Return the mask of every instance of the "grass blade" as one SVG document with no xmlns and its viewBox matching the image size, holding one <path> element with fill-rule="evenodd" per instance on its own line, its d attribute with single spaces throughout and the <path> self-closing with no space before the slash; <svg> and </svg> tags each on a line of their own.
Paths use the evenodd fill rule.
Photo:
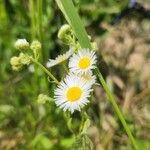
<svg viewBox="0 0 150 150">
<path fill-rule="evenodd" d="M 72 0 L 56 0 L 57 3 L 59 7 L 64 14 L 68 22 L 72 27 L 74 32 L 75 32 L 76 37 L 77 37 L 82 48 L 91 48 L 91 45 L 88 37 L 82 22 L 77 12 L 77 11 L 72 2 Z"/>
</svg>

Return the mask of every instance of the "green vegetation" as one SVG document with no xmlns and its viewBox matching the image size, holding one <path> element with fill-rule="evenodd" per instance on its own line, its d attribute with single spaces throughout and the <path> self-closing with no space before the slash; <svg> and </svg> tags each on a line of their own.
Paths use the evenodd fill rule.
<svg viewBox="0 0 150 150">
<path fill-rule="evenodd" d="M 150 110 L 150 93 L 149 80 L 150 76 L 149 65 L 149 50 L 150 45 L 149 36 L 149 26 L 150 20 L 140 16 L 134 12 L 121 20 L 119 24 L 115 26 L 111 26 L 110 24 L 117 14 L 121 12 L 128 4 L 128 0 L 122 2 L 111 0 L 100 1 L 94 0 L 81 0 L 83 1 L 73 0 L 74 4 L 77 9 L 77 13 L 70 0 L 54 1 L 50 0 L 10 1 L 4 1 L 0 0 L 0 70 L 0 143 L 0 149 L 19 149 L 23 150 L 30 149 L 44 150 L 49 149 L 55 150 L 78 149 L 89 150 L 93 149 L 112 150 L 114 149 L 123 150 L 139 149 L 150 150 L 150 143 L 149 129 L 150 120 L 149 116 Z M 87 48 L 97 49 L 98 59 L 97 67 L 101 72 L 97 71 L 102 86 L 98 84 L 94 85 L 94 91 L 90 99 L 90 103 L 84 108 L 80 112 L 76 111 L 72 114 L 65 112 L 57 106 L 54 101 L 54 91 L 59 83 L 65 76 L 68 71 L 66 61 L 62 66 L 58 65 L 48 70 L 45 66 L 49 59 L 53 59 L 58 55 L 67 52 L 70 46 L 75 47 L 76 52 L 80 47 Z M 27 39 L 30 45 L 27 44 L 25 48 L 20 52 L 15 48 L 14 44 L 18 38 Z M 67 29 L 67 33 L 64 40 L 57 36 L 61 29 L 62 25 L 67 24 L 66 19 L 72 27 Z M 107 94 L 113 105 L 107 100 Z M 143 3 L 149 7 L 148 2 Z M 85 32 L 83 24 L 86 26 Z M 123 111 L 124 118 L 121 113 Z M 113 98 L 112 93 L 116 99 Z M 78 15 L 79 12 L 81 19 Z"/>
</svg>

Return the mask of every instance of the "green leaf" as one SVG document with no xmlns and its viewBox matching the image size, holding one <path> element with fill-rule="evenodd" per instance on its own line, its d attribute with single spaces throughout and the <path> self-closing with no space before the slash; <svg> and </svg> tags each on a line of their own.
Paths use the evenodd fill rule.
<svg viewBox="0 0 150 150">
<path fill-rule="evenodd" d="M 56 0 L 57 3 L 59 7 L 63 13 L 65 17 L 69 23 L 72 27 L 75 33 L 76 37 L 77 37 L 82 48 L 90 48 L 91 50 L 91 46 L 90 41 L 88 37 L 82 22 L 77 12 L 77 11 L 74 6 L 72 0 Z"/>
</svg>

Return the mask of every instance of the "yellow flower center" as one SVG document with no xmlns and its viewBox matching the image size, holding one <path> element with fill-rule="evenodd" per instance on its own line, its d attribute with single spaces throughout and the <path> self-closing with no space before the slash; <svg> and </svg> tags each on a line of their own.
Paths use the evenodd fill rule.
<svg viewBox="0 0 150 150">
<path fill-rule="evenodd" d="M 90 58 L 88 57 L 84 57 L 80 59 L 78 65 L 80 69 L 85 69 L 89 67 L 90 65 Z"/>
<path fill-rule="evenodd" d="M 77 87 L 72 87 L 68 89 L 67 94 L 67 99 L 72 102 L 75 101 L 77 101 L 81 96 L 82 92 L 81 88 Z"/>
</svg>

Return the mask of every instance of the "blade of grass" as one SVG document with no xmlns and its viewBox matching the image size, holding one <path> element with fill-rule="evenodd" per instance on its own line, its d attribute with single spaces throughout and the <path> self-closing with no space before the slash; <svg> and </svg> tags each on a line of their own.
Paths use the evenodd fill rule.
<svg viewBox="0 0 150 150">
<path fill-rule="evenodd" d="M 64 14 L 68 22 L 72 27 L 75 33 L 75 34 L 79 41 L 80 45 L 84 48 L 91 48 L 91 45 L 84 27 L 80 18 L 73 4 L 72 0 L 56 0 L 57 3 L 60 8 Z M 119 108 L 113 95 L 109 89 L 102 75 L 98 69 L 95 70 L 102 85 L 112 105 L 125 130 L 135 150 L 138 150 L 138 147 L 134 138 L 124 118 L 122 113 Z"/>
<path fill-rule="evenodd" d="M 75 7 L 74 6 L 71 0 L 56 0 L 57 3 L 60 8 L 64 14 L 66 18 L 66 19 L 73 29 L 73 32 L 74 30 L 76 36 L 78 39 L 81 46 L 81 47 L 86 48 L 91 48 L 91 45 L 88 37 L 84 27 L 80 18 Z"/>
</svg>

